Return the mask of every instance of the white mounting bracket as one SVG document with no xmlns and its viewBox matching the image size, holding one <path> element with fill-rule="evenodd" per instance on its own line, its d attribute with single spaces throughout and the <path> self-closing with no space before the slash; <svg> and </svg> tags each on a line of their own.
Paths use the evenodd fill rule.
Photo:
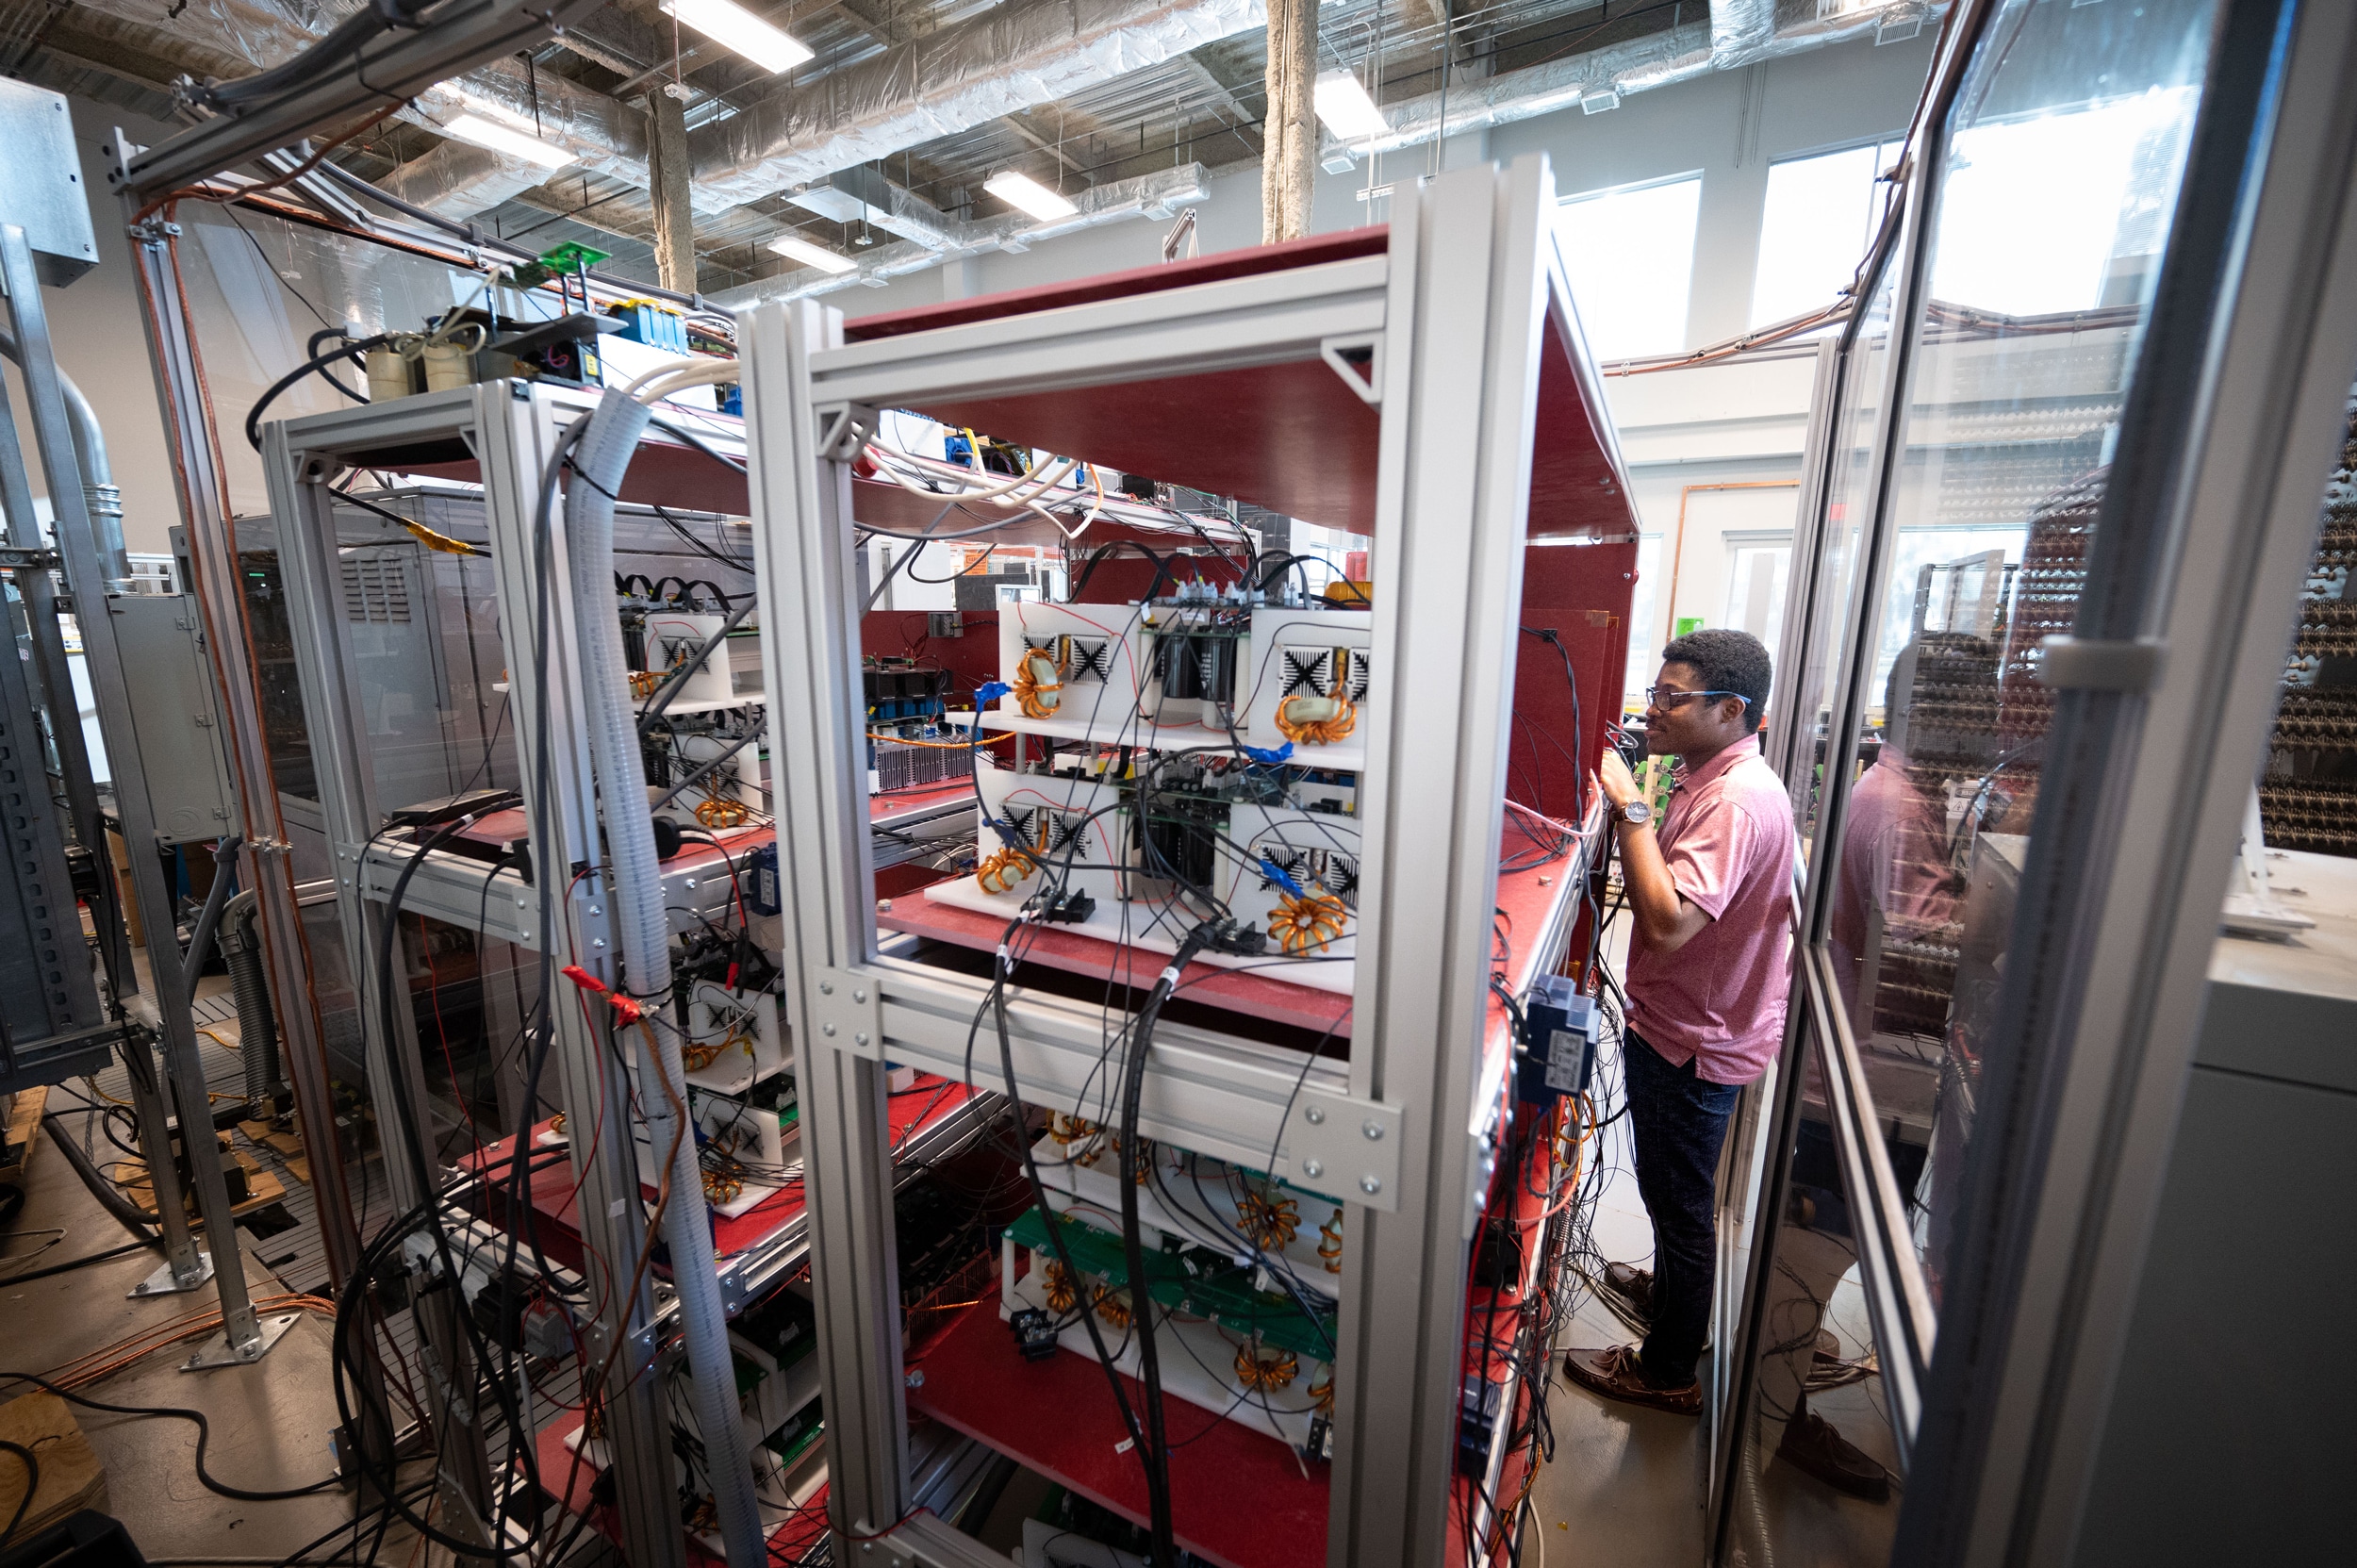
<svg viewBox="0 0 2357 1568">
<path fill-rule="evenodd" d="M 1373 405 L 1381 404 L 1384 367 L 1382 332 L 1332 337 L 1320 341 L 1320 355 L 1363 402 Z"/>
</svg>

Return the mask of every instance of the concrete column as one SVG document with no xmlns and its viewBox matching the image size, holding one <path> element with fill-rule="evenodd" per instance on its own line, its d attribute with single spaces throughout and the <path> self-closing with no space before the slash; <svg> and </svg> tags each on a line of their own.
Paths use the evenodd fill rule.
<svg viewBox="0 0 2357 1568">
<path fill-rule="evenodd" d="M 692 293 L 698 290 L 698 266 L 692 239 L 692 208 L 690 199 L 690 164 L 684 116 L 684 102 L 659 88 L 647 98 L 651 127 L 650 166 L 652 178 L 651 202 L 656 230 L 656 256 L 660 285 L 668 290 Z"/>
<path fill-rule="evenodd" d="M 1266 76 L 1267 110 L 1263 127 L 1262 243 L 1303 238 L 1309 233 L 1317 140 L 1312 97 L 1317 69 L 1316 41 L 1317 0 L 1269 0 Z"/>
</svg>

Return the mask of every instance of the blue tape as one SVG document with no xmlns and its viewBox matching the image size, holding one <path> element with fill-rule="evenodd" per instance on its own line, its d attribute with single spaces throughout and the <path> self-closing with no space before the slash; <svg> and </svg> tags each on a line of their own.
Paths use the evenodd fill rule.
<svg viewBox="0 0 2357 1568">
<path fill-rule="evenodd" d="M 977 704 L 993 701 L 1011 693 L 1013 689 L 1011 685 L 1003 682 L 992 681 L 984 684 L 977 689 L 976 698 Z"/>
<path fill-rule="evenodd" d="M 1288 894 L 1295 898 L 1303 897 L 1303 889 L 1296 881 L 1264 853 L 1261 858 L 1261 864 L 1266 875 Z"/>
<path fill-rule="evenodd" d="M 1244 755 L 1253 762 L 1270 765 L 1283 764 L 1291 757 L 1294 750 L 1293 742 L 1287 741 L 1280 747 L 1274 750 L 1246 747 L 1243 748 Z"/>
</svg>

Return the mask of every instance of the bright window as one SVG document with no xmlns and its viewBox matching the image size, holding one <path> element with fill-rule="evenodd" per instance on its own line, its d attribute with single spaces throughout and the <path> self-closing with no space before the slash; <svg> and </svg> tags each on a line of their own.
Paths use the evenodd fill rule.
<svg viewBox="0 0 2357 1568">
<path fill-rule="evenodd" d="M 1558 241 L 1591 354 L 1602 361 L 1679 352 L 1686 348 L 1688 312 L 1701 181 L 1697 174 L 1571 196 L 1560 204 L 1557 223 Z"/>
<path fill-rule="evenodd" d="M 1903 142 L 1896 140 L 1776 162 L 1770 169 L 1751 315 L 1754 326 L 1778 322 L 1834 303 L 1841 289 L 1850 285 L 1881 220 L 1887 188 L 1878 175 L 1897 158 Z"/>
<path fill-rule="evenodd" d="M 1955 136 L 1943 188 L 1931 285 L 1932 297 L 1946 303 L 2021 317 L 2141 302 L 2164 242 L 2198 97 L 2198 89 L 2159 87 L 2089 108 L 1975 124 Z"/>
</svg>

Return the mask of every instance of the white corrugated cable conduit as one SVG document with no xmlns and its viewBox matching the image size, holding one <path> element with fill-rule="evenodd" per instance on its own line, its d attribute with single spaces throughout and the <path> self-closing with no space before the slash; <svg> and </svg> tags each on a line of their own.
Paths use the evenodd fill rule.
<svg viewBox="0 0 2357 1568">
<path fill-rule="evenodd" d="M 590 733 L 612 865 L 611 901 L 621 940 L 625 982 L 631 994 L 650 1003 L 667 996 L 671 983 L 668 931 L 618 619 L 610 609 L 614 570 L 615 496 L 651 415 L 628 390 L 611 390 L 593 412 L 575 456 L 583 482 L 568 488 L 567 533 Z M 683 1123 L 687 1089 L 678 1040 L 661 1023 L 664 1008 L 651 1004 L 638 1034 L 645 1114 L 652 1148 L 670 1152 L 663 1231 L 671 1258 L 696 1413 L 730 1568 L 764 1568 L 766 1549 L 717 1281 L 711 1264 L 713 1241 L 692 1129 Z"/>
</svg>

